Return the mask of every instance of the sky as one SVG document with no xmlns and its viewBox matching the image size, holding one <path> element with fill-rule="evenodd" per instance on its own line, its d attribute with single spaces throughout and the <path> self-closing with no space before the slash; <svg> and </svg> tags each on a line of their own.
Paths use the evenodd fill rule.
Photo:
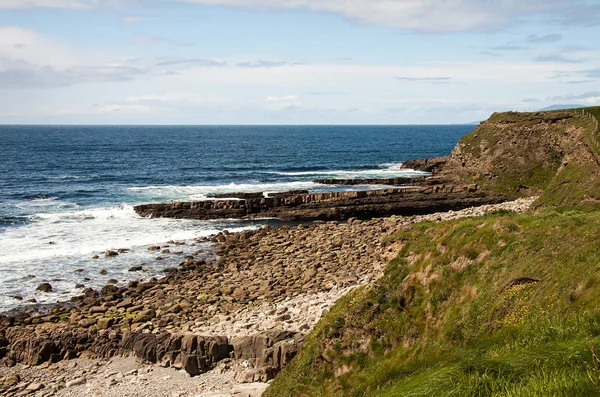
<svg viewBox="0 0 600 397">
<path fill-rule="evenodd" d="M 517 110 L 530 111 L 554 104 L 600 105 L 600 0 L 0 0 L 0 124 L 435 124 L 464 123 L 486 119 L 494 111 Z"/>
</svg>

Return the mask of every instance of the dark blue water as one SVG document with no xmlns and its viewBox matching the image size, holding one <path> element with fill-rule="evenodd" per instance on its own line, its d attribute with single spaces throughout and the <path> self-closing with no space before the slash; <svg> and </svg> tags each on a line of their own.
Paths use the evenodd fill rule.
<svg viewBox="0 0 600 397">
<path fill-rule="evenodd" d="M 413 174 L 399 168 L 401 162 L 410 159 L 447 155 L 462 136 L 471 130 L 473 126 L 448 126 L 154 126 L 0 126 L 0 243 L 4 254 L 0 259 L 0 277 L 8 281 L 0 289 L 0 297 L 17 293 L 27 296 L 35 282 L 25 285 L 23 274 L 36 273 L 55 278 L 74 267 L 97 268 L 99 262 L 89 262 L 92 254 L 119 247 L 134 248 L 176 237 L 186 239 L 213 232 L 223 227 L 232 227 L 232 223 L 155 220 L 139 219 L 131 206 L 144 202 L 202 199 L 210 194 L 243 191 L 283 191 L 293 189 L 323 190 L 337 188 L 313 184 L 312 179 L 328 177 L 382 177 Z M 133 256 L 127 261 L 114 260 L 100 265 L 116 269 L 129 265 Z M 70 276 L 58 282 L 66 292 L 75 280 Z M 14 303 L 7 297 L 0 305 L 0 310 Z M 139 250 L 139 261 L 144 259 L 143 250 Z"/>
</svg>

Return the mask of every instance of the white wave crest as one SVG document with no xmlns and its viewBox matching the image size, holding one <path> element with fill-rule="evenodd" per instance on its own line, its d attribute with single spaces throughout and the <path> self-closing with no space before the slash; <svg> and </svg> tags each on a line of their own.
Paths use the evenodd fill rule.
<svg viewBox="0 0 600 397">
<path fill-rule="evenodd" d="M 321 178 L 325 177 L 346 179 L 369 178 L 411 177 L 431 175 L 429 173 L 406 168 L 402 168 L 403 163 L 386 163 L 379 165 L 379 168 L 358 170 L 342 170 L 320 171 L 283 172 L 277 172 L 278 175 L 291 176 L 312 176 Z"/>
<path fill-rule="evenodd" d="M 310 181 L 297 181 L 293 182 L 271 183 L 256 183 L 238 184 L 234 183 L 222 185 L 195 185 L 173 186 L 174 185 L 158 186 L 134 187 L 128 189 L 142 198 L 151 199 L 190 200 L 200 200 L 205 199 L 211 195 L 233 193 L 270 192 L 283 192 L 291 190 L 307 190 L 316 188 L 321 186 Z"/>
</svg>

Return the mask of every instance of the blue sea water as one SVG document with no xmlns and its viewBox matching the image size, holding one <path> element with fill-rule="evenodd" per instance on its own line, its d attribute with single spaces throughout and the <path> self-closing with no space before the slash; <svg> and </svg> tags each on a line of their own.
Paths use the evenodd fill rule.
<svg viewBox="0 0 600 397">
<path fill-rule="evenodd" d="M 0 126 L 0 281 L 0 311 L 12 309 L 25 303 L 12 298 L 17 295 L 43 303 L 65 300 L 81 291 L 74 287 L 78 282 L 98 289 L 111 277 L 123 283 L 135 278 L 148 278 L 181 261 L 183 256 L 198 249 L 193 240 L 226 228 L 230 230 L 258 227 L 261 223 L 229 220 L 211 221 L 144 219 L 134 213 L 133 206 L 140 203 L 193 200 L 201 200 L 211 194 L 265 191 L 274 192 L 294 189 L 325 190 L 370 188 L 323 186 L 311 182 L 318 178 L 392 177 L 417 174 L 400 168 L 403 160 L 448 155 L 459 139 L 474 127 L 466 125 L 442 126 Z M 164 245 L 171 239 L 187 241 L 187 245 L 177 248 L 179 255 L 168 254 L 160 261 L 146 249 L 147 245 Z M 56 291 L 50 294 L 36 293 L 35 288 L 41 281 L 49 281 Z M 115 258 L 105 258 L 101 255 L 106 249 L 126 248 L 130 251 Z M 143 263 L 146 270 L 143 274 L 127 272 L 128 267 Z M 99 274 L 100 268 L 109 271 L 106 275 Z"/>
</svg>

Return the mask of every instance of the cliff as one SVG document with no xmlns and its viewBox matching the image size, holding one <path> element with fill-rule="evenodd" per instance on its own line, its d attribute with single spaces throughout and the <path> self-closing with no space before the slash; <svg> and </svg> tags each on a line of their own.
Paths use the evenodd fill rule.
<svg viewBox="0 0 600 397">
<path fill-rule="evenodd" d="M 600 195 L 600 171 L 598 159 L 598 148 L 590 141 L 595 124 L 593 120 L 577 111 L 555 111 L 551 112 L 519 113 L 496 113 L 460 140 L 447 159 L 437 172 L 438 177 L 468 183 L 476 183 L 484 191 L 505 195 L 513 198 L 534 195 L 541 195 L 538 206 L 548 206 L 561 205 L 582 208 L 596 208 Z M 600 108 L 589 108 L 594 111 Z"/>
<path fill-rule="evenodd" d="M 387 266 L 381 279 L 342 298 L 306 338 L 300 353 L 271 384 L 266 396 L 417 396 L 458 395 L 462 396 L 527 395 L 600 395 L 600 362 L 594 350 L 600 342 L 600 279 L 597 273 L 597 256 L 600 237 L 600 164 L 594 138 L 597 122 L 575 110 L 543 113 L 497 113 L 462 139 L 450 155 L 434 169 L 434 178 L 477 184 L 482 190 L 512 197 L 538 195 L 535 212 L 520 214 L 499 213 L 479 218 L 416 225 L 393 236 L 389 241 L 396 249 L 397 255 Z M 591 111 L 600 114 L 600 107 Z"/>
</svg>

